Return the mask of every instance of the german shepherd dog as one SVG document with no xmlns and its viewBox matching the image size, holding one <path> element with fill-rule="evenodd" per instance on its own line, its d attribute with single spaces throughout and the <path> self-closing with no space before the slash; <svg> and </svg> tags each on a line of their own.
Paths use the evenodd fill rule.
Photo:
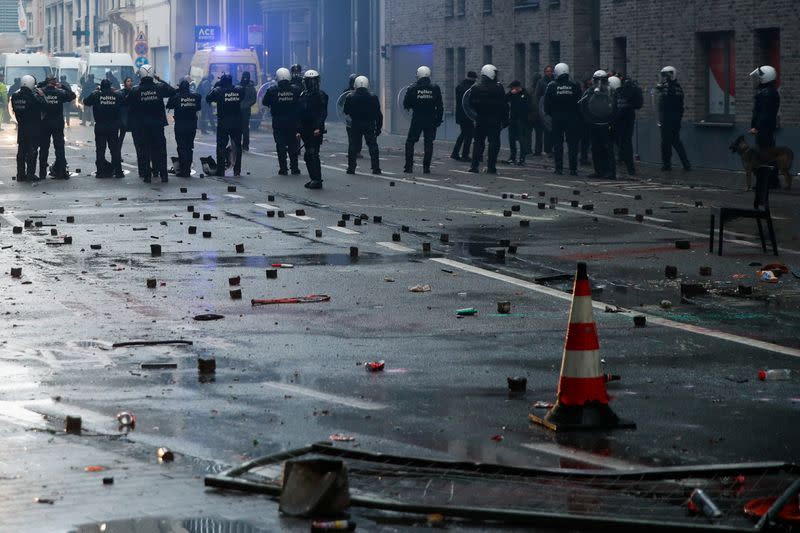
<svg viewBox="0 0 800 533">
<path fill-rule="evenodd" d="M 787 189 L 791 188 L 792 180 L 791 167 L 794 156 L 793 151 L 787 147 L 775 147 L 762 150 L 750 147 L 745 139 L 744 135 L 741 135 L 730 144 L 729 148 L 732 153 L 738 153 L 741 158 L 744 169 L 746 173 L 746 186 L 747 190 L 751 189 L 752 183 L 752 177 L 754 170 L 763 164 L 774 162 L 777 166 L 780 173 L 784 175 Z"/>
</svg>

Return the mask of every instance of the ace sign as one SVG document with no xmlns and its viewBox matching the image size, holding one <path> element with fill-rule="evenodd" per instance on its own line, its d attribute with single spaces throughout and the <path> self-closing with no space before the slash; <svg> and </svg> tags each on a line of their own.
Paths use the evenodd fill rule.
<svg viewBox="0 0 800 533">
<path fill-rule="evenodd" d="M 221 30 L 220 26 L 210 26 L 203 25 L 199 26 L 195 26 L 195 43 L 212 43 L 219 42 L 221 37 Z"/>
</svg>

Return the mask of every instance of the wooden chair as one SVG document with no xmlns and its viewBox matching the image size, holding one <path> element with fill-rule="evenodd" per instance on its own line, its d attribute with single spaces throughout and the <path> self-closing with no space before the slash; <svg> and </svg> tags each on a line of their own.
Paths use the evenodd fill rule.
<svg viewBox="0 0 800 533">
<path fill-rule="evenodd" d="M 778 249 L 769 204 L 769 197 L 770 185 L 777 180 L 778 170 L 776 166 L 768 165 L 763 165 L 756 170 L 755 195 L 753 209 L 726 207 L 720 207 L 719 215 L 718 255 L 722 256 L 724 238 L 723 234 L 725 222 L 741 218 L 752 218 L 756 220 L 763 252 L 767 252 L 767 248 L 762 224 L 762 220 L 766 221 L 774 255 L 778 255 Z M 714 226 L 714 215 L 711 216 L 710 250 L 713 254 Z"/>
</svg>

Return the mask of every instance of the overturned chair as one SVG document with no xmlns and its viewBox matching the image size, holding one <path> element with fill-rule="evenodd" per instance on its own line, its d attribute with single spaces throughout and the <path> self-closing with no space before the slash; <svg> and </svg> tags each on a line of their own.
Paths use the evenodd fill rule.
<svg viewBox="0 0 800 533">
<path fill-rule="evenodd" d="M 768 165 L 762 165 L 756 171 L 756 179 L 754 204 L 752 209 L 728 207 L 720 207 L 719 216 L 718 255 L 722 256 L 724 237 L 723 233 L 725 222 L 742 218 L 754 218 L 757 223 L 762 249 L 766 254 L 767 248 L 762 224 L 762 220 L 766 221 L 774 255 L 778 255 L 777 243 L 769 205 L 769 193 L 771 185 L 777 182 L 778 176 L 778 170 L 776 166 Z M 713 254 L 715 226 L 715 217 L 712 213 L 710 227 L 709 252 Z"/>
</svg>

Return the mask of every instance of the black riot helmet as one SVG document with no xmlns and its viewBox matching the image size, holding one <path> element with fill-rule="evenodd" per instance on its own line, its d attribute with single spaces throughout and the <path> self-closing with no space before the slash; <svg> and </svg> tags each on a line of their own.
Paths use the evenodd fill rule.
<svg viewBox="0 0 800 533">
<path fill-rule="evenodd" d="M 233 85 L 233 81 L 231 76 L 228 74 L 223 73 L 220 77 L 218 81 L 219 86 L 224 87 L 229 87 Z"/>
<path fill-rule="evenodd" d="M 303 76 L 302 66 L 299 64 L 294 64 L 290 67 L 290 71 L 292 78 L 297 79 L 302 78 Z"/>
<path fill-rule="evenodd" d="M 185 95 L 190 93 L 190 82 L 189 80 L 184 78 L 180 82 L 178 87 L 178 91 L 182 94 Z"/>
<path fill-rule="evenodd" d="M 111 82 L 107 79 L 102 79 L 100 83 L 100 91 L 105 94 L 110 93 L 111 91 Z"/>
<path fill-rule="evenodd" d="M 349 80 L 348 87 L 349 90 L 354 90 L 354 85 L 355 81 L 358 76 L 358 75 L 354 73 L 349 76 Z"/>
</svg>

